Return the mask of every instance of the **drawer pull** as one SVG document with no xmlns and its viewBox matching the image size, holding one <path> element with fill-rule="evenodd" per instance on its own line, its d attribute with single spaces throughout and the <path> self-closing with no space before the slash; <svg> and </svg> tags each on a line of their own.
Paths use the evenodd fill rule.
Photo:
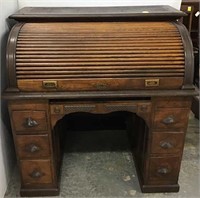
<svg viewBox="0 0 200 198">
<path fill-rule="evenodd" d="M 163 141 L 160 142 L 160 147 L 162 147 L 164 149 L 169 149 L 173 147 L 172 143 Z"/>
<path fill-rule="evenodd" d="M 58 113 L 57 114 L 61 112 L 61 111 L 60 107 L 56 106 L 55 108 L 54 106 L 54 113 Z"/>
<path fill-rule="evenodd" d="M 33 178 L 40 178 L 45 175 L 44 174 L 44 173 L 39 172 L 41 171 L 35 170 L 29 175 Z"/>
<path fill-rule="evenodd" d="M 29 127 L 33 127 L 38 126 L 38 124 L 36 120 L 34 120 L 30 117 L 26 119 L 26 126 Z"/>
<path fill-rule="evenodd" d="M 165 175 L 169 173 L 170 172 L 169 169 L 165 168 L 160 168 L 157 170 L 157 174 L 158 173 L 162 175 Z"/>
<path fill-rule="evenodd" d="M 25 149 L 29 152 L 34 153 L 39 151 L 40 149 L 41 148 L 34 144 L 30 144 L 26 146 L 28 147 Z"/>
<path fill-rule="evenodd" d="M 161 121 L 165 124 L 168 124 L 166 125 L 174 123 L 175 121 L 173 116 L 170 116 L 168 117 L 162 120 L 164 121 Z"/>
</svg>

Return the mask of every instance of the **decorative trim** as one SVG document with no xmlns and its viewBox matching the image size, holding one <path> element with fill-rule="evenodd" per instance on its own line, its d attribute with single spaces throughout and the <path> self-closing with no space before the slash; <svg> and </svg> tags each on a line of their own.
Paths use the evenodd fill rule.
<svg viewBox="0 0 200 198">
<path fill-rule="evenodd" d="M 20 90 L 17 87 L 16 70 L 16 48 L 18 35 L 20 30 L 24 24 L 25 23 L 17 23 L 12 29 L 10 32 L 8 39 L 7 45 L 6 58 L 6 62 L 8 74 L 8 90 L 13 92 L 17 92 Z"/>
<path fill-rule="evenodd" d="M 183 84 L 182 89 L 188 90 L 189 89 L 194 89 L 193 83 L 194 67 L 194 57 L 192 41 L 191 41 L 189 33 L 186 27 L 180 22 L 174 22 L 173 24 L 175 25 L 180 33 L 182 40 L 183 45 L 185 53 L 185 73 L 184 80 Z"/>
<path fill-rule="evenodd" d="M 82 104 L 84 105 L 64 105 L 64 113 L 69 114 L 69 113 L 78 112 L 91 112 L 95 111 L 96 107 L 95 105 L 86 105 Z"/>
</svg>

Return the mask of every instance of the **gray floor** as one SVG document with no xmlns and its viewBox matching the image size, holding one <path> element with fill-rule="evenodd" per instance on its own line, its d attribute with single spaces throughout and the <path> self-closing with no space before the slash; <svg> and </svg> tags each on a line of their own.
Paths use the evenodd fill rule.
<svg viewBox="0 0 200 198">
<path fill-rule="evenodd" d="M 198 120 L 194 118 L 193 114 L 191 114 L 189 124 L 182 163 L 179 180 L 179 183 L 181 187 L 179 193 L 166 193 L 142 194 L 140 190 L 136 173 L 133 160 L 127 143 L 128 141 L 124 131 L 117 131 L 113 132 L 109 131 L 102 131 L 100 132 L 96 131 L 88 133 L 87 132 L 75 133 L 68 142 L 68 151 L 64 156 L 63 164 L 62 168 L 61 187 L 60 197 L 70 197 L 74 198 L 83 197 L 99 197 L 103 198 L 114 197 L 134 197 L 157 198 L 161 197 L 174 198 L 193 198 L 200 197 L 199 175 L 200 171 L 199 160 L 199 124 Z M 19 197 L 19 177 L 17 167 L 6 193 L 5 198 L 12 197 Z M 91 137 L 93 143 L 91 143 Z"/>
</svg>

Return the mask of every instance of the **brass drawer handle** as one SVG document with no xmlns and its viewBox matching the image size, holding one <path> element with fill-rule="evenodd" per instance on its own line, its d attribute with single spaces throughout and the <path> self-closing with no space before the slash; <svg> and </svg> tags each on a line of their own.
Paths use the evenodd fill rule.
<svg viewBox="0 0 200 198">
<path fill-rule="evenodd" d="M 31 177 L 37 179 L 35 178 L 40 178 L 45 175 L 44 174 L 44 173 L 41 172 L 37 170 L 33 170 L 33 171 L 30 175 Z"/>
<path fill-rule="evenodd" d="M 43 84 L 43 88 L 48 89 L 56 89 L 58 85 L 57 86 L 57 81 L 52 81 L 46 80 L 48 81 L 43 81 L 42 84 Z"/>
<path fill-rule="evenodd" d="M 36 120 L 34 120 L 30 117 L 26 119 L 26 126 L 29 127 L 35 127 L 39 125 Z"/>
<path fill-rule="evenodd" d="M 162 122 L 167 125 L 170 124 L 174 123 L 175 121 L 173 116 L 168 116 L 167 118 L 163 119 L 163 121 Z"/>
<path fill-rule="evenodd" d="M 34 144 L 29 144 L 28 146 L 27 144 L 26 150 L 29 152 L 34 153 L 39 151 L 40 149 L 40 147 Z"/>
<path fill-rule="evenodd" d="M 157 174 L 158 173 L 162 175 L 165 175 L 169 173 L 170 172 L 168 168 L 160 168 L 157 170 Z"/>
<path fill-rule="evenodd" d="M 173 147 L 172 143 L 163 141 L 160 142 L 160 147 L 164 149 L 169 149 Z"/>
<path fill-rule="evenodd" d="M 145 82 L 145 87 L 158 87 L 160 83 L 160 80 L 158 79 L 146 79 Z"/>
</svg>

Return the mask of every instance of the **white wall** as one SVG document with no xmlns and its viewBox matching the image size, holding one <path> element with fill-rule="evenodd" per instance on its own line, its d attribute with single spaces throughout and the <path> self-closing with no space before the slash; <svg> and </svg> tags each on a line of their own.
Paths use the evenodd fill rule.
<svg viewBox="0 0 200 198">
<path fill-rule="evenodd" d="M 0 117 L 0 197 L 3 197 L 5 193 L 6 189 L 15 165 L 15 158 L 12 139 L 11 132 L 9 128 L 9 123 L 8 118 L 7 107 L 5 101 L 0 100 L 1 101 L 0 110 L 1 110 Z M 18 9 L 18 5 L 17 0 L 0 0 L 0 47 L 1 45 L 0 52 L 0 66 L 1 68 L 0 73 L 1 83 L 0 81 L 1 89 L 1 93 L 4 88 L 5 88 L 6 84 L 5 73 L 5 47 L 8 33 L 9 29 L 6 23 L 6 19 L 7 17 Z"/>
<path fill-rule="evenodd" d="M 177 9 L 180 9 L 181 0 L 166 0 L 168 1 L 162 0 L 18 0 L 20 8 L 28 6 L 58 6 L 56 7 L 63 6 L 128 6 L 147 5 L 169 5 Z"/>
</svg>

